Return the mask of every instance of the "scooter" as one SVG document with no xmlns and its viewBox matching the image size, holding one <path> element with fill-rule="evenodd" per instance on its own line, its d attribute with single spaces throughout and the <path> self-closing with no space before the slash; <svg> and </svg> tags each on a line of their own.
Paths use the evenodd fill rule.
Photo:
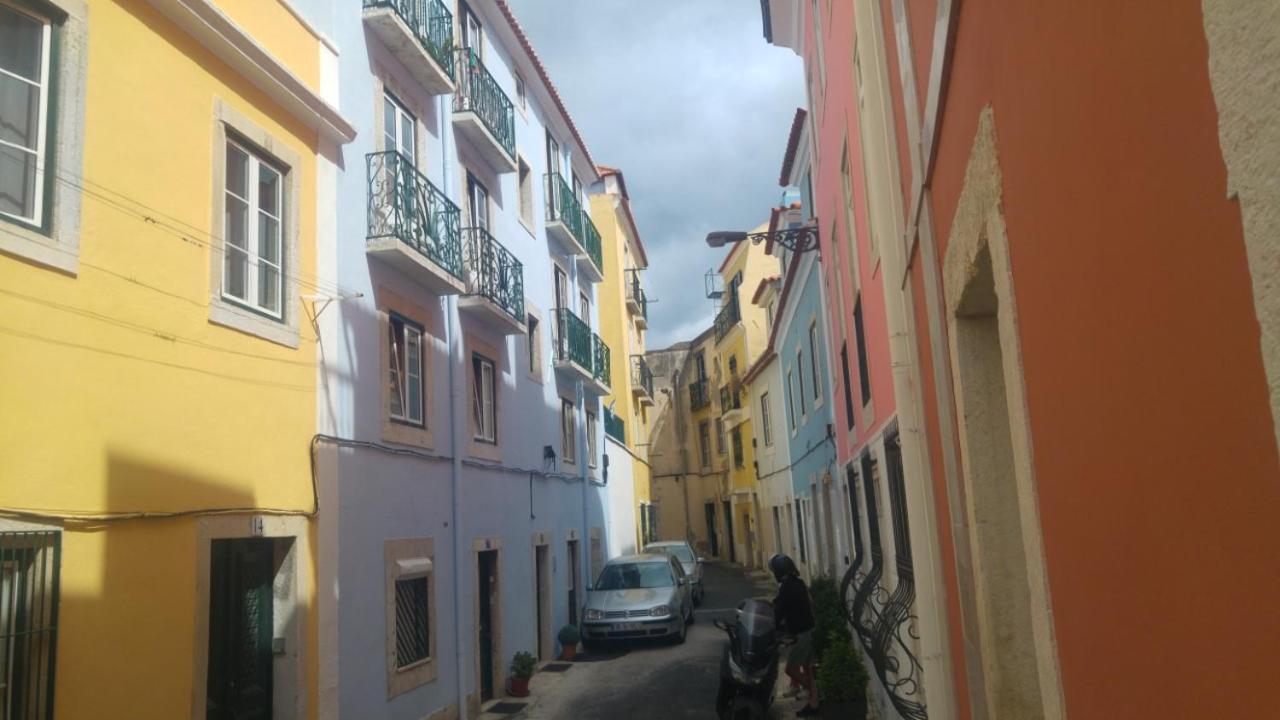
<svg viewBox="0 0 1280 720">
<path fill-rule="evenodd" d="M 716 710 L 719 720 L 763 720 L 773 699 L 773 693 L 778 674 L 779 651 L 782 644 L 777 631 L 773 605 L 767 600 L 751 599 L 739 605 L 735 622 L 731 624 L 719 619 L 713 624 L 729 636 L 721 660 L 719 688 L 716 701 Z"/>
</svg>

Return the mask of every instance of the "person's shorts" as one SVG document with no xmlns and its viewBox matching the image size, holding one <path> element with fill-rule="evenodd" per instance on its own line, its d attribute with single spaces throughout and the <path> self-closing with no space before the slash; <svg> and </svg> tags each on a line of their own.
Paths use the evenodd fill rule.
<svg viewBox="0 0 1280 720">
<path fill-rule="evenodd" d="M 791 646 L 787 658 L 787 667 L 792 669 L 805 666 L 811 662 L 813 658 L 812 630 L 808 630 L 795 635 L 795 642 Z"/>
</svg>

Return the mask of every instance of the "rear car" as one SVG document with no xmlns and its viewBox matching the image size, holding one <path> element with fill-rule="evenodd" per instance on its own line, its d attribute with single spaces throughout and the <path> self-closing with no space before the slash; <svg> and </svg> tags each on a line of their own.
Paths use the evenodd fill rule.
<svg viewBox="0 0 1280 720">
<path fill-rule="evenodd" d="M 689 543 L 682 541 L 663 541 L 645 545 L 644 553 L 664 553 L 673 557 L 680 563 L 689 581 L 694 604 L 701 605 L 704 595 L 703 570 L 703 558 L 698 557 Z"/>
<path fill-rule="evenodd" d="M 683 643 L 687 633 L 687 625 L 693 621 L 692 595 L 689 582 L 679 562 L 668 554 L 640 554 L 617 557 L 607 562 L 594 585 L 588 592 L 582 618 L 582 642 L 587 649 L 608 641 L 664 638 Z"/>
</svg>

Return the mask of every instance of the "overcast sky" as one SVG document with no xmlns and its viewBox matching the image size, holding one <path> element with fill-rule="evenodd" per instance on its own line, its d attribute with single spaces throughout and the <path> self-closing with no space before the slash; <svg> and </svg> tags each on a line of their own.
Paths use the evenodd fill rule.
<svg viewBox="0 0 1280 720">
<path fill-rule="evenodd" d="M 802 63 L 790 50 L 769 45 L 763 38 L 759 3 L 753 0 L 508 0 L 541 57 L 597 163 L 622 168 L 650 265 L 645 282 L 649 296 L 659 301 L 649 306 L 649 349 L 656 349 L 694 336 L 712 322 L 712 304 L 704 295 L 703 273 L 718 265 L 725 251 L 705 247 L 705 233 L 719 229 L 749 229 L 765 221 L 780 195 L 777 179 L 792 117 L 803 101 Z"/>
</svg>

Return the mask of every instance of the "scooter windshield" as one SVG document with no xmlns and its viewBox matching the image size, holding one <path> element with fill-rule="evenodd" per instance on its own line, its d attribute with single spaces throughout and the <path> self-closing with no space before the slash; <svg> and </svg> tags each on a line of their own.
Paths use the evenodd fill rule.
<svg viewBox="0 0 1280 720">
<path fill-rule="evenodd" d="M 774 608 L 770 602 L 762 600 L 745 600 L 739 611 L 738 624 L 744 639 L 769 642 L 773 640 L 776 627 Z"/>
</svg>

